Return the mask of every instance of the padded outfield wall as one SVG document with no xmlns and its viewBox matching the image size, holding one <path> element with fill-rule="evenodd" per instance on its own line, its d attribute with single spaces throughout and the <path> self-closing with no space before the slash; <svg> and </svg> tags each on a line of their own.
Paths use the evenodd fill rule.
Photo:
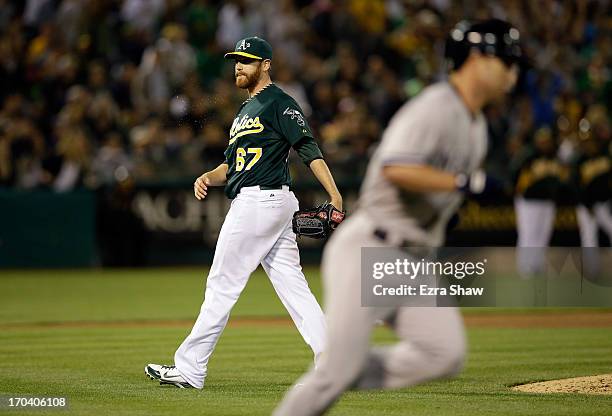
<svg viewBox="0 0 612 416">
<path fill-rule="evenodd" d="M 216 240 L 229 204 L 221 189 L 214 189 L 202 204 L 193 197 L 191 183 L 184 182 L 140 183 L 129 189 L 111 188 L 94 191 L 84 190 L 59 194 L 46 191 L 23 192 L 5 189 L 0 191 L 0 267 L 65 267 L 171 265 L 182 264 L 211 264 Z M 459 225 L 449 233 L 448 246 L 513 246 L 516 240 L 515 221 L 512 199 L 485 201 L 467 201 L 461 209 Z M 552 246 L 578 246 L 579 242 L 573 206 L 562 206 L 558 209 Z M 325 193 L 315 184 L 301 184 L 294 188 L 302 207 L 313 206 L 325 201 Z M 319 262 L 322 242 L 303 238 L 300 242 L 302 258 L 305 263 Z M 349 214 L 356 203 L 358 185 L 354 183 L 340 183 Z M 605 245 L 610 244 L 600 235 L 600 241 Z"/>
</svg>

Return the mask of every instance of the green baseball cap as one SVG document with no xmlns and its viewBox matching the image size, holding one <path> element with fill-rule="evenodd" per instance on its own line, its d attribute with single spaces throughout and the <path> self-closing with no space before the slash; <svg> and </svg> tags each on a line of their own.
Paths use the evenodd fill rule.
<svg viewBox="0 0 612 416">
<path fill-rule="evenodd" d="M 249 37 L 241 40 L 236 43 L 235 50 L 232 52 L 228 52 L 223 56 L 227 59 L 234 59 L 238 56 L 241 56 L 257 60 L 272 59 L 272 48 L 270 44 L 262 38 L 256 37 Z"/>
</svg>

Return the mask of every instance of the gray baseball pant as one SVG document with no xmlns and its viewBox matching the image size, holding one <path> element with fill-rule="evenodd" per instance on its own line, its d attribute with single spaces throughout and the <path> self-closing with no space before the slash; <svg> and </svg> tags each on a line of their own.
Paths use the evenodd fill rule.
<svg viewBox="0 0 612 416">
<path fill-rule="evenodd" d="M 462 368 L 466 353 L 466 344 L 462 319 L 457 309 L 452 307 L 408 307 L 394 308 L 361 306 L 361 247 L 373 247 L 385 245 L 373 235 L 373 225 L 364 213 L 356 213 L 340 227 L 329 241 L 324 253 L 322 268 L 324 282 L 328 344 L 317 365 L 297 381 L 274 412 L 274 416 L 322 415 L 347 389 L 390 389 L 407 387 L 435 379 L 455 375 Z M 400 341 L 394 345 L 370 347 L 370 336 L 376 321 L 392 318 L 394 329 Z"/>
</svg>

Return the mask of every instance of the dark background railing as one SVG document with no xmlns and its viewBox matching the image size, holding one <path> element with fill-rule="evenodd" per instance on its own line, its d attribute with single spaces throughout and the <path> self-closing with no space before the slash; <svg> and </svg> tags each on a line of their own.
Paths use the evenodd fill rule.
<svg viewBox="0 0 612 416">
<path fill-rule="evenodd" d="M 48 191 L 21 191 L 6 189 L 0 191 L 0 267 L 148 266 L 186 264 L 210 264 L 219 231 L 230 204 L 220 188 L 213 190 L 204 202 L 197 201 L 193 196 L 191 181 L 168 181 L 163 182 L 115 185 L 94 191 L 82 190 L 65 193 L 55 193 Z M 467 200 L 460 211 L 460 224 L 448 234 L 448 246 L 510 246 L 515 244 L 516 238 L 514 212 L 511 198 L 492 201 Z M 561 246 L 579 245 L 573 206 L 559 206 L 552 245 Z M 313 206 L 325 200 L 325 192 L 315 183 L 298 183 L 294 189 L 302 207 Z M 319 261 L 323 242 L 303 238 L 299 241 L 303 263 Z M 356 206 L 358 187 L 356 183 L 339 183 L 349 212 Z"/>
</svg>

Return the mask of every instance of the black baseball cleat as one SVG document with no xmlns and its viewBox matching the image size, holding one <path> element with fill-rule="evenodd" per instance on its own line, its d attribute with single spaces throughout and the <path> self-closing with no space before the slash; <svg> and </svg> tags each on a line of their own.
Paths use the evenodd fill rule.
<svg viewBox="0 0 612 416">
<path fill-rule="evenodd" d="M 171 366 L 155 364 L 149 364 L 144 369 L 145 373 L 150 379 L 156 381 L 157 379 L 160 383 L 160 385 L 171 385 L 180 388 L 193 388 L 183 377 L 176 368 L 175 366 Z"/>
</svg>

